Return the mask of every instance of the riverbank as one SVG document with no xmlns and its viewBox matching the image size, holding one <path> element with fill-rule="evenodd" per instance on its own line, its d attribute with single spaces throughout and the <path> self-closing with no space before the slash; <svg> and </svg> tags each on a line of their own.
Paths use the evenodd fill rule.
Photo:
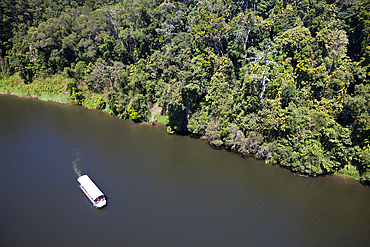
<svg viewBox="0 0 370 247">
<path fill-rule="evenodd" d="M 67 104 L 71 104 L 75 103 L 80 105 L 89 109 L 95 109 L 112 116 L 116 116 L 121 119 L 124 119 L 122 115 L 115 115 L 106 102 L 106 95 L 95 94 L 86 90 L 82 89 L 84 94 L 83 98 L 80 102 L 76 102 L 76 100 L 72 99 L 71 92 L 67 85 L 75 83 L 71 79 L 60 74 L 49 78 L 37 79 L 33 82 L 29 84 L 25 84 L 19 76 L 15 75 L 0 78 L 0 94 L 14 95 L 20 97 L 29 97 L 41 100 Z M 158 104 L 154 104 L 150 110 L 151 115 L 148 118 L 149 122 L 153 124 L 158 123 L 166 125 L 168 121 L 168 117 L 164 115 L 161 115 L 162 109 Z M 125 118 L 127 120 L 137 121 L 137 119 Z"/>
<path fill-rule="evenodd" d="M 0 78 L 0 94 L 4 94 L 13 95 L 20 97 L 29 97 L 39 99 L 45 101 L 49 101 L 61 103 L 73 103 L 66 89 L 66 84 L 69 80 L 61 76 L 55 76 L 52 78 L 38 79 L 34 82 L 30 84 L 24 84 L 22 80 L 16 75 L 12 75 L 12 76 Z"/>
<path fill-rule="evenodd" d="M 29 97 L 45 101 L 49 101 L 66 104 L 71 104 L 75 103 L 71 98 L 70 93 L 67 87 L 68 83 L 71 83 L 70 79 L 65 77 L 62 75 L 57 75 L 51 78 L 38 79 L 30 84 L 24 84 L 22 80 L 17 76 L 13 75 L 14 76 L 4 77 L 0 79 L 0 94 L 5 94 L 14 95 L 20 97 Z M 108 105 L 103 107 L 99 108 L 99 98 L 104 102 L 106 101 L 99 95 L 94 95 L 86 95 L 84 100 L 81 105 L 86 108 L 91 109 L 95 109 L 105 113 L 113 117 L 117 117 L 123 120 L 122 116 L 115 115 Z M 157 104 L 151 108 L 151 115 L 148 119 L 150 124 L 161 124 L 166 125 L 167 121 L 167 116 L 161 114 L 162 109 Z M 347 165 L 343 169 L 332 174 L 332 175 L 342 177 L 346 179 L 350 178 L 360 182 L 360 175 L 357 169 L 351 165 Z M 277 165 L 286 169 L 290 168 L 279 164 Z M 174 134 L 170 131 L 167 129 L 167 133 Z M 251 155 L 250 156 L 258 159 L 258 157 Z M 131 120 L 135 121 L 135 119 L 125 119 L 127 120 Z M 299 174 L 292 171 L 293 174 Z M 269 163 L 266 159 L 265 163 Z M 270 165 L 276 165 L 275 163 Z"/>
</svg>

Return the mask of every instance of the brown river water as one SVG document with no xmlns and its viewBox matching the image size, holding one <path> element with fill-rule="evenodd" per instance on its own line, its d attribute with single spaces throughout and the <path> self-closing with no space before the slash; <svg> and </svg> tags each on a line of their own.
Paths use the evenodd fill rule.
<svg viewBox="0 0 370 247">
<path fill-rule="evenodd" d="M 204 141 L 186 136 L 168 135 L 163 125 L 137 124 L 110 117 L 100 112 L 73 105 L 65 105 L 31 99 L 0 95 L 0 246 L 370 246 L 370 188 L 354 181 L 337 177 L 308 178 L 295 176 L 284 169 L 250 158 L 243 158 L 227 151 L 214 149 Z M 108 202 L 106 208 L 95 209 L 80 189 L 76 180 L 79 173 L 88 174 L 105 194 Z"/>
</svg>

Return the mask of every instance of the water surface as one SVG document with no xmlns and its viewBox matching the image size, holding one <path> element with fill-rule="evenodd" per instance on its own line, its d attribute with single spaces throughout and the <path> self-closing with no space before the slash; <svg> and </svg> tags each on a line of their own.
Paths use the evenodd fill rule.
<svg viewBox="0 0 370 247">
<path fill-rule="evenodd" d="M 215 150 L 204 141 L 186 136 L 168 135 L 164 126 L 127 122 L 81 107 L 1 95 L 0 100 L 0 193 L 1 197 L 0 212 L 0 246 L 231 246 L 368 246 L 370 229 L 370 189 L 356 182 L 335 177 L 308 178 L 295 176 L 286 170 L 249 158 L 242 158 L 225 150 Z M 108 204 L 104 209 L 95 209 L 79 189 L 75 170 L 90 176 L 107 196 Z"/>
</svg>

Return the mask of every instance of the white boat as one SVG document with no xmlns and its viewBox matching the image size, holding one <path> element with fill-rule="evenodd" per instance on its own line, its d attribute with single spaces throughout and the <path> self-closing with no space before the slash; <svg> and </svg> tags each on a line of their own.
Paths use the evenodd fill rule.
<svg viewBox="0 0 370 247">
<path fill-rule="evenodd" d="M 77 180 L 80 184 L 81 189 L 89 199 L 96 208 L 100 208 L 106 205 L 106 199 L 104 194 L 103 193 L 88 176 L 89 175 L 81 175 Z"/>
</svg>

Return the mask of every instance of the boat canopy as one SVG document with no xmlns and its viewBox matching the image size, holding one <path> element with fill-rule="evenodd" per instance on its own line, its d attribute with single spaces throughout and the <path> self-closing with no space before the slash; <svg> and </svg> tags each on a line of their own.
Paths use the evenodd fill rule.
<svg viewBox="0 0 370 247">
<path fill-rule="evenodd" d="M 100 196 L 104 196 L 104 194 L 102 192 L 87 175 L 81 175 L 77 180 L 80 184 L 81 186 L 85 188 L 85 189 L 94 200 Z"/>
</svg>

